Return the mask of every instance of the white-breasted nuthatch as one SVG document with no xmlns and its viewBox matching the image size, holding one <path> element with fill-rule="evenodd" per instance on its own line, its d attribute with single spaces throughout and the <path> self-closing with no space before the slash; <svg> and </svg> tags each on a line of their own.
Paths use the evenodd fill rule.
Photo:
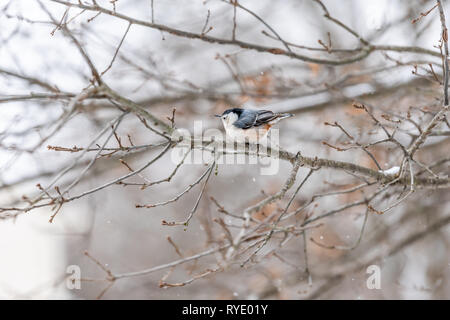
<svg viewBox="0 0 450 320">
<path fill-rule="evenodd" d="M 227 136 L 233 139 L 240 141 L 258 142 L 261 139 L 266 137 L 273 124 L 274 124 L 283 119 L 288 118 L 293 116 L 293 114 L 287 113 L 277 113 L 267 110 L 258 110 L 237 108 L 233 108 L 224 111 L 221 115 L 215 115 L 216 117 L 220 117 L 224 126 Z"/>
</svg>

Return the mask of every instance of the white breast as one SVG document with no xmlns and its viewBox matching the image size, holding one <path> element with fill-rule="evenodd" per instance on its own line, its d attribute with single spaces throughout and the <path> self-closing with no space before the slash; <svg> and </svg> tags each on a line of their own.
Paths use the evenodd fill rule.
<svg viewBox="0 0 450 320">
<path fill-rule="evenodd" d="M 231 124 L 226 124 L 224 121 L 224 127 L 228 138 L 229 138 L 238 142 L 242 142 L 246 141 L 250 142 L 255 143 L 262 139 L 266 137 L 270 128 L 264 126 L 246 129 L 237 128 Z"/>
</svg>

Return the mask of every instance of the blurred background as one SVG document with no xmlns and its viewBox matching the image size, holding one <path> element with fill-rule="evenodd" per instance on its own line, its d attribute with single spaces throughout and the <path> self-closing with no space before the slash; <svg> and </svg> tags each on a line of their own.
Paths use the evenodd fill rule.
<svg viewBox="0 0 450 320">
<path fill-rule="evenodd" d="M 100 13 L 47 0 L 5 0 L 0 3 L 0 297 L 4 299 L 259 299 L 448 299 L 450 295 L 449 223 L 450 195 L 447 188 L 420 188 L 384 214 L 373 212 L 364 202 L 332 213 L 306 232 L 278 233 L 244 267 L 240 266 L 257 247 L 250 247 L 224 266 L 223 250 L 149 273 L 108 281 L 108 271 L 115 275 L 137 272 L 185 258 L 225 244 L 241 230 L 244 209 L 281 190 L 293 167 L 282 160 L 277 175 L 261 176 L 259 164 L 219 165 L 210 177 L 189 227 L 163 225 L 160 221 L 183 221 L 197 202 L 203 183 L 195 184 L 189 192 L 182 193 L 204 173 L 208 164 L 182 164 L 171 179 L 142 189 L 145 182 L 164 180 L 177 168 L 169 153 L 136 176 L 88 194 L 82 194 L 143 166 L 163 150 L 149 145 L 164 141 L 131 112 L 124 115 L 118 102 L 100 95 L 80 98 L 80 94 L 96 85 L 89 59 L 110 89 L 135 102 L 169 125 L 175 107 L 175 127 L 193 130 L 194 122 L 201 120 L 204 129 L 223 129 L 219 120 L 211 116 L 234 106 L 294 113 L 295 117 L 280 123 L 280 147 L 296 154 L 349 162 L 375 170 L 387 170 L 401 164 L 404 151 L 392 140 L 368 147 L 376 162 L 360 146 L 386 139 L 384 127 L 407 149 L 442 105 L 441 25 L 435 1 L 317 1 L 306 0 L 284 1 L 154 0 L 80 1 L 88 7 L 109 9 L 111 13 Z M 305 220 L 365 199 L 386 186 L 343 170 L 323 168 L 312 173 L 291 204 L 292 211 L 310 203 L 287 223 L 300 224 Z M 415 173 L 424 177 L 447 177 L 449 170 L 449 121 L 440 123 L 418 152 Z M 282 199 L 266 206 L 251 216 L 258 222 L 282 212 L 299 182 L 310 172 L 307 167 L 298 169 L 297 185 Z M 260 52 L 241 45 L 204 41 L 159 30 L 154 24 L 218 39 L 235 40 L 277 50 Z M 370 203 L 377 211 L 388 207 L 404 196 L 406 187 L 392 185 Z M 49 185 L 49 199 L 71 185 L 67 198 L 83 195 L 62 205 L 33 205 L 33 200 Z M 81 289 L 67 289 L 67 267 L 73 265 L 81 267 Z M 381 271 L 381 289 L 368 289 L 368 265 L 377 265 Z M 136 204 L 152 204 L 166 201 L 183 194 L 177 201 L 154 208 L 136 208 Z M 372 113 L 383 125 L 383 129 L 363 110 L 354 108 L 354 102 L 369 106 Z M 150 23 L 150 27 L 132 23 L 123 16 Z M 326 17 L 339 20 L 357 36 Z M 338 127 L 325 124 L 339 123 L 351 137 Z M 450 4 L 443 0 L 447 17 Z M 331 191 L 337 194 L 312 198 Z M 290 58 L 286 51 L 301 55 Z M 350 190 L 364 183 L 367 187 Z M 87 153 L 78 148 L 92 148 Z"/>
</svg>

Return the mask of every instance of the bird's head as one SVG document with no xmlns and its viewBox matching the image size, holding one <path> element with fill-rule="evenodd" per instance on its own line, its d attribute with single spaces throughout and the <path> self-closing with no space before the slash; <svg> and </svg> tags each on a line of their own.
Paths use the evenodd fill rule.
<svg viewBox="0 0 450 320">
<path fill-rule="evenodd" d="M 228 127 L 238 119 L 243 110 L 244 109 L 236 108 L 231 108 L 233 109 L 228 109 L 224 111 L 221 115 L 215 115 L 215 117 L 221 118 L 224 127 Z"/>
</svg>

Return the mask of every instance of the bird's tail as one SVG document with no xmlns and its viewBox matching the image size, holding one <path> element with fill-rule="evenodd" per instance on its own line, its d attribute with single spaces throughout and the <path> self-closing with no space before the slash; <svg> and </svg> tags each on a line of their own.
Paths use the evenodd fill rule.
<svg viewBox="0 0 450 320">
<path fill-rule="evenodd" d="M 270 121 L 271 125 L 272 124 L 279 122 L 281 120 L 291 117 L 295 116 L 294 115 L 290 113 L 276 113 Z"/>
</svg>

